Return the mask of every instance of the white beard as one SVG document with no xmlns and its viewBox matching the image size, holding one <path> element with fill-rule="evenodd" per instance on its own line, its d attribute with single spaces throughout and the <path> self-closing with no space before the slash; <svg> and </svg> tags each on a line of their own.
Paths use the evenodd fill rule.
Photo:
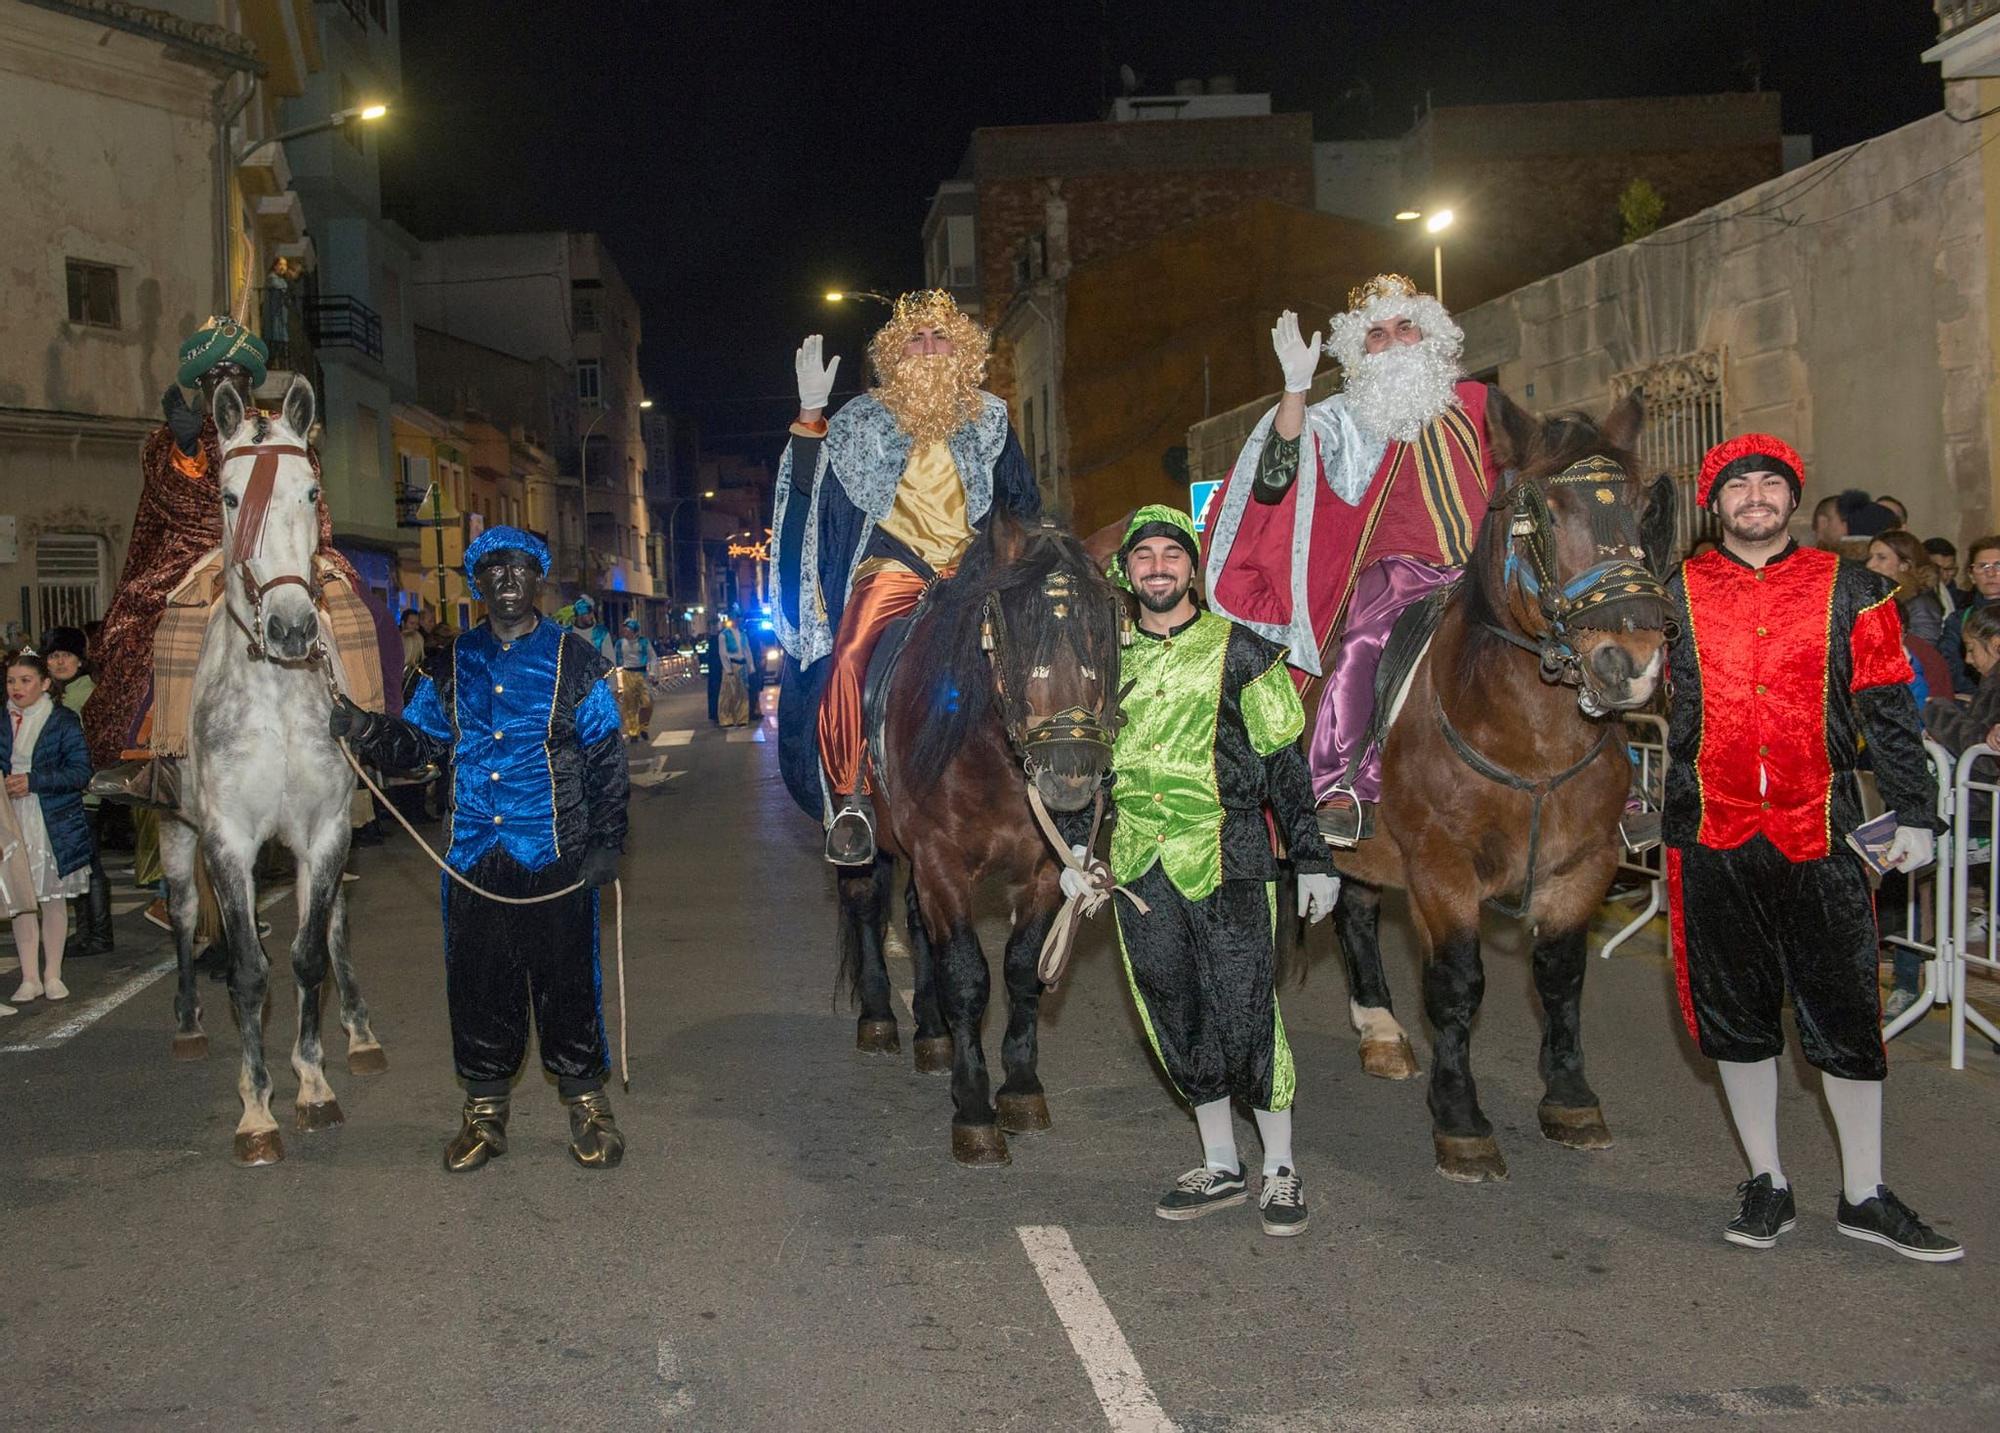
<svg viewBox="0 0 2000 1433">
<path fill-rule="evenodd" d="M 1347 375 L 1344 393 L 1358 426 L 1372 436 L 1407 442 L 1414 441 L 1423 429 L 1455 401 L 1454 386 L 1459 377 L 1457 362 L 1441 342 L 1428 337 L 1416 344 L 1395 346 L 1381 353 L 1363 356 L 1356 368 Z"/>
</svg>

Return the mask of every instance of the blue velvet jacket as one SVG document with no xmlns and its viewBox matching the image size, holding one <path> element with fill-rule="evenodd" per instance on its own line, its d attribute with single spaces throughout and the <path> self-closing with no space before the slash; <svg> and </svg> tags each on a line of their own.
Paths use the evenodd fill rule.
<svg viewBox="0 0 2000 1433">
<path fill-rule="evenodd" d="M 36 741 L 29 778 L 30 791 L 38 796 L 51 847 L 60 874 L 67 875 L 90 862 L 93 842 L 81 798 L 92 771 L 79 716 L 68 708 L 57 704 L 51 711 Z M 0 720 L 0 772 L 11 771 L 13 730 L 11 719 Z"/>
<path fill-rule="evenodd" d="M 363 759 L 391 770 L 413 770 L 449 757 L 453 764 L 450 865 L 467 874 L 497 852 L 525 872 L 573 872 L 593 845 L 622 850 L 627 824 L 628 775 L 616 703 L 604 675 L 608 666 L 585 639 L 545 618 L 525 637 L 503 644 L 484 623 L 454 642 L 449 666 L 419 682 L 400 720 L 373 715 L 350 740 Z"/>
</svg>

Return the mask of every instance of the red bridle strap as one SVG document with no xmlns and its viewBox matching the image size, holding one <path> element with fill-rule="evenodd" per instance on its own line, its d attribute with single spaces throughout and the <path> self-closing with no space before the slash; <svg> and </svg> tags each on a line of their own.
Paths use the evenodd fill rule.
<svg viewBox="0 0 2000 1433">
<path fill-rule="evenodd" d="M 274 488 L 278 459 L 284 456 L 310 457 L 304 446 L 284 444 L 265 444 L 235 448 L 224 455 L 223 462 L 248 457 L 255 460 L 237 517 L 231 560 L 240 564 L 259 555 L 268 507 Z"/>
</svg>

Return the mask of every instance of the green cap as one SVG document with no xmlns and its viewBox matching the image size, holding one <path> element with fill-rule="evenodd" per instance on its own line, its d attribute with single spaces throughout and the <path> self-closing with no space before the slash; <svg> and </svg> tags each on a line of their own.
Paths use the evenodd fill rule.
<svg viewBox="0 0 2000 1433">
<path fill-rule="evenodd" d="M 215 316 L 182 343 L 178 351 L 180 362 L 177 377 L 183 387 L 194 387 L 203 375 L 219 364 L 227 362 L 239 365 L 249 373 L 253 386 L 262 385 L 267 375 L 268 349 L 263 339 L 228 316 Z"/>
<path fill-rule="evenodd" d="M 1158 536 L 1170 537 L 1180 542 L 1188 551 L 1197 569 L 1201 563 L 1200 543 L 1192 518 L 1186 511 L 1168 504 L 1149 504 L 1137 510 L 1132 516 L 1108 574 L 1115 583 L 1129 591 L 1131 586 L 1124 569 L 1125 555 L 1139 542 Z"/>
</svg>

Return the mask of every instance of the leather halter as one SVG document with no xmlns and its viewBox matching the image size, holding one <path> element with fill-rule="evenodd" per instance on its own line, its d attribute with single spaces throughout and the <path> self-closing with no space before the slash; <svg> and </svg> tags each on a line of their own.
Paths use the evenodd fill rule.
<svg viewBox="0 0 2000 1433">
<path fill-rule="evenodd" d="M 289 584 L 301 587 L 316 608 L 323 594 L 315 574 L 283 573 L 260 583 L 251 566 L 261 553 L 263 534 L 280 458 L 290 456 L 310 459 L 309 449 L 297 444 L 254 444 L 233 448 L 222 455 L 223 464 L 247 457 L 255 462 L 245 489 L 226 563 L 237 575 L 251 609 L 252 621 L 247 625 L 225 604 L 225 609 L 248 640 L 251 660 L 272 660 L 264 641 L 263 599 L 273 590 Z"/>
<path fill-rule="evenodd" d="M 1544 676 L 1587 693 L 1581 658 L 1573 638 L 1573 629 L 1598 627 L 1609 608 L 1650 604 L 1659 617 L 1623 617 L 1628 628 L 1664 630 L 1665 592 L 1645 563 L 1643 549 L 1633 546 L 1564 580 L 1556 563 L 1547 486 L 1591 484 L 1608 503 L 1611 485 L 1630 480 L 1622 465 L 1604 455 L 1590 455 L 1547 478 L 1521 480 L 1513 470 L 1507 471 L 1512 517 L 1503 577 L 1537 599 L 1545 630 L 1526 637 L 1493 623 L 1484 624 L 1497 636 L 1540 657 Z"/>
<path fill-rule="evenodd" d="M 1025 699 L 1011 689 L 1007 677 L 1013 644 L 997 591 L 986 596 L 981 612 L 981 647 L 987 654 L 1009 744 L 1022 761 L 1024 773 L 1034 776 L 1045 749 L 1056 743 L 1083 743 L 1110 751 L 1120 722 L 1117 697 L 1102 701 L 1094 708 L 1076 704 L 1039 721 L 1030 721 Z M 1071 603 L 1078 598 L 1074 575 L 1058 568 L 1043 579 L 1042 595 L 1050 599 L 1050 615 L 1057 624 L 1067 623 Z M 1121 646 L 1130 639 L 1121 612 Z"/>
</svg>

